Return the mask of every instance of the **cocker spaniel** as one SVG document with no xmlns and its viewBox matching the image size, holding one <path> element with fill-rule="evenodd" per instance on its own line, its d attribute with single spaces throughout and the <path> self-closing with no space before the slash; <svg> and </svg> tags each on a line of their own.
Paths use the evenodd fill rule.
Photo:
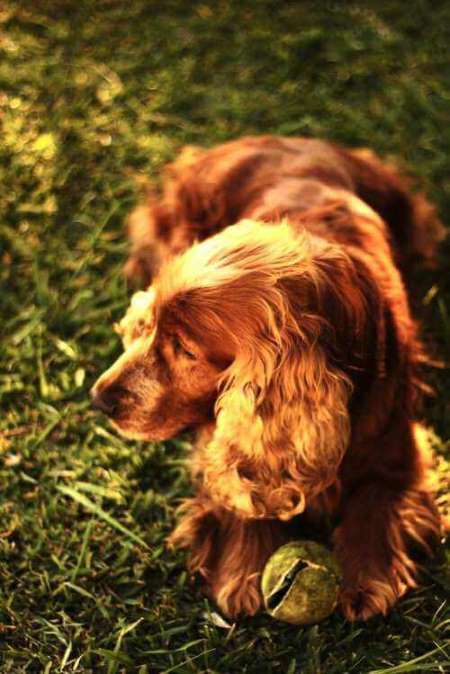
<svg viewBox="0 0 450 674">
<path fill-rule="evenodd" d="M 345 575 L 339 607 L 351 621 L 387 612 L 401 595 L 416 584 L 417 564 L 411 555 L 412 543 L 429 553 L 441 527 L 429 484 L 431 464 L 423 433 L 414 420 L 422 388 L 418 369 L 426 358 L 410 313 L 404 279 L 412 261 L 420 256 L 430 263 L 444 229 L 424 196 L 410 191 L 409 182 L 368 150 L 349 150 L 320 140 L 263 136 L 245 138 L 210 149 L 186 148 L 166 170 L 162 188 L 132 215 L 128 226 L 133 246 L 126 273 L 150 287 L 135 294 L 119 328 L 125 352 L 97 382 L 92 391 L 94 403 L 127 438 L 164 441 L 187 429 L 196 431 L 195 447 L 189 460 L 197 494 L 182 505 L 183 515 L 169 542 L 189 549 L 189 569 L 200 573 L 210 596 L 227 615 L 254 614 L 260 606 L 259 575 L 269 555 L 282 543 L 300 534 L 303 521 L 325 514 L 337 521 L 332 543 Z"/>
</svg>

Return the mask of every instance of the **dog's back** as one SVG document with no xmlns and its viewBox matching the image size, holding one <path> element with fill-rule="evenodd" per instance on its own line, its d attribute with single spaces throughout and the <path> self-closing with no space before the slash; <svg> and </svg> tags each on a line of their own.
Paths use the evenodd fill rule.
<svg viewBox="0 0 450 674">
<path fill-rule="evenodd" d="M 420 257 L 425 264 L 433 265 L 437 246 L 445 237 L 445 230 L 437 215 L 436 210 L 423 193 L 413 191 L 413 181 L 401 174 L 394 165 L 383 161 L 368 149 L 353 150 L 337 149 L 354 181 L 356 194 L 380 215 L 391 231 L 399 263 L 403 266 Z"/>
<path fill-rule="evenodd" d="M 249 218 L 275 222 L 283 218 L 302 221 L 304 213 L 313 209 L 326 209 L 353 194 L 361 201 L 359 208 L 365 204 L 378 214 L 390 230 L 390 240 L 397 265 L 405 272 L 410 262 L 419 257 L 429 264 L 433 264 L 437 243 L 444 238 L 444 229 L 431 205 L 423 194 L 411 192 L 411 181 L 390 164 L 384 162 L 369 150 L 349 150 L 321 140 L 263 136 L 245 138 L 208 149 L 187 146 L 175 161 L 166 167 L 161 194 L 151 193 L 146 204 L 138 208 L 129 220 L 129 234 L 133 249 L 125 271 L 129 277 L 139 277 L 147 284 L 159 263 L 182 251 L 196 240 L 201 241 L 243 218 Z M 348 232 L 336 231 L 337 238 L 353 235 Z M 334 218 L 339 223 L 339 211 Z"/>
</svg>

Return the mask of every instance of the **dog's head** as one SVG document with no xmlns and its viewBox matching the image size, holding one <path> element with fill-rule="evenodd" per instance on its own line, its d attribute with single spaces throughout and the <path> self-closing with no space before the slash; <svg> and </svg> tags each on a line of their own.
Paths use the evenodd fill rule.
<svg viewBox="0 0 450 674">
<path fill-rule="evenodd" d="M 214 418 L 214 406 L 219 375 L 232 359 L 232 355 L 227 348 L 210 339 L 200 340 L 191 332 L 189 322 L 183 319 L 183 310 L 174 303 L 166 302 L 158 295 L 157 284 L 146 291 L 137 292 L 133 297 L 128 311 L 116 328 L 123 341 L 124 352 L 108 371 L 100 377 L 92 391 L 93 405 L 107 414 L 115 427 L 128 438 L 147 440 L 160 440 L 169 439 L 184 430 L 200 426 Z"/>
<path fill-rule="evenodd" d="M 367 309 L 354 264 L 340 246 L 330 244 L 303 231 L 296 234 L 288 224 L 273 225 L 244 220 L 190 249 L 165 265 L 149 290 L 135 294 L 127 314 L 118 326 L 126 349 L 116 363 L 100 377 L 93 389 L 94 404 L 107 413 L 118 430 L 128 437 L 153 440 L 167 439 L 187 428 L 200 428 L 214 421 L 213 430 L 197 458 L 197 469 L 210 496 L 250 517 L 273 516 L 288 518 L 303 509 L 305 494 L 317 493 L 332 482 L 348 442 L 350 427 L 348 405 L 351 387 L 347 364 L 361 347 L 367 313 Z"/>
</svg>

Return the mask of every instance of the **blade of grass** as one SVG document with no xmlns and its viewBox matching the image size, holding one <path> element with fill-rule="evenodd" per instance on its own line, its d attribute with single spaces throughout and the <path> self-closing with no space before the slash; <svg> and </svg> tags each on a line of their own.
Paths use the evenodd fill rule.
<svg viewBox="0 0 450 674">
<path fill-rule="evenodd" d="M 217 650 L 215 648 L 211 648 L 204 651 L 181 662 L 176 664 L 168 669 L 164 670 L 161 674 L 169 674 L 175 670 L 185 665 L 189 664 L 203 656 L 204 656 Z"/>
<path fill-rule="evenodd" d="M 151 549 L 144 540 L 126 527 L 104 510 L 97 504 L 84 495 L 69 487 L 65 486 L 58 486 L 57 489 L 63 494 L 70 497 L 75 501 L 82 505 L 90 512 L 94 514 L 112 527 L 119 531 L 149 551 Z"/>
<path fill-rule="evenodd" d="M 86 552 L 89 540 L 90 534 L 94 524 L 94 520 L 92 518 L 88 523 L 85 530 L 83 537 L 82 544 L 76 566 L 73 571 L 71 575 L 71 582 L 74 583 L 85 557 Z"/>
<path fill-rule="evenodd" d="M 61 662 L 60 669 L 62 670 L 64 669 L 66 665 L 72 650 L 72 642 L 69 642 L 66 649 L 62 659 Z"/>
<path fill-rule="evenodd" d="M 368 674 L 401 674 L 404 672 L 424 671 L 436 668 L 436 671 L 443 671 L 442 669 L 445 663 L 441 662 L 439 664 L 433 663 L 425 663 L 423 662 L 438 652 L 442 652 L 442 648 L 436 648 L 431 651 L 400 665 L 395 666 L 384 669 L 372 670 Z"/>
<path fill-rule="evenodd" d="M 122 643 L 124 636 L 133 630 L 142 622 L 143 618 L 139 618 L 138 620 L 131 624 L 127 626 L 122 628 L 119 633 L 113 652 L 117 659 L 111 658 L 108 667 L 108 674 L 116 674 L 119 662 L 117 658 L 122 655 L 120 651 Z"/>
</svg>

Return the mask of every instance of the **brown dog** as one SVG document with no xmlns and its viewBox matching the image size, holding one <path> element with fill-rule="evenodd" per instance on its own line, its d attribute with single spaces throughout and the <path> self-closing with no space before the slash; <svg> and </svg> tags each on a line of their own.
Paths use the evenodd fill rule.
<svg viewBox="0 0 450 674">
<path fill-rule="evenodd" d="M 165 440 L 188 428 L 196 430 L 196 446 L 190 461 L 197 492 L 184 506 L 184 515 L 170 542 L 190 549 L 190 569 L 201 573 L 211 596 L 226 614 L 255 613 L 260 606 L 259 575 L 270 553 L 293 535 L 289 521 L 329 512 L 337 517 L 333 546 L 345 573 L 340 605 L 349 620 L 386 612 L 416 580 L 416 567 L 408 547 L 414 542 L 428 551 L 439 533 L 439 518 L 427 485 L 428 457 L 413 420 L 421 389 L 418 370 L 425 358 L 410 311 L 402 276 L 416 255 L 430 262 L 443 229 L 424 196 L 410 193 L 407 180 L 367 151 L 350 151 L 315 139 L 246 138 L 208 150 L 187 148 L 167 171 L 161 196 L 152 195 L 130 218 L 130 233 L 133 247 L 126 273 L 152 284 L 146 292 L 137 292 L 120 326 L 125 352 L 93 388 L 94 405 L 108 414 L 115 427 L 129 438 Z"/>
</svg>

